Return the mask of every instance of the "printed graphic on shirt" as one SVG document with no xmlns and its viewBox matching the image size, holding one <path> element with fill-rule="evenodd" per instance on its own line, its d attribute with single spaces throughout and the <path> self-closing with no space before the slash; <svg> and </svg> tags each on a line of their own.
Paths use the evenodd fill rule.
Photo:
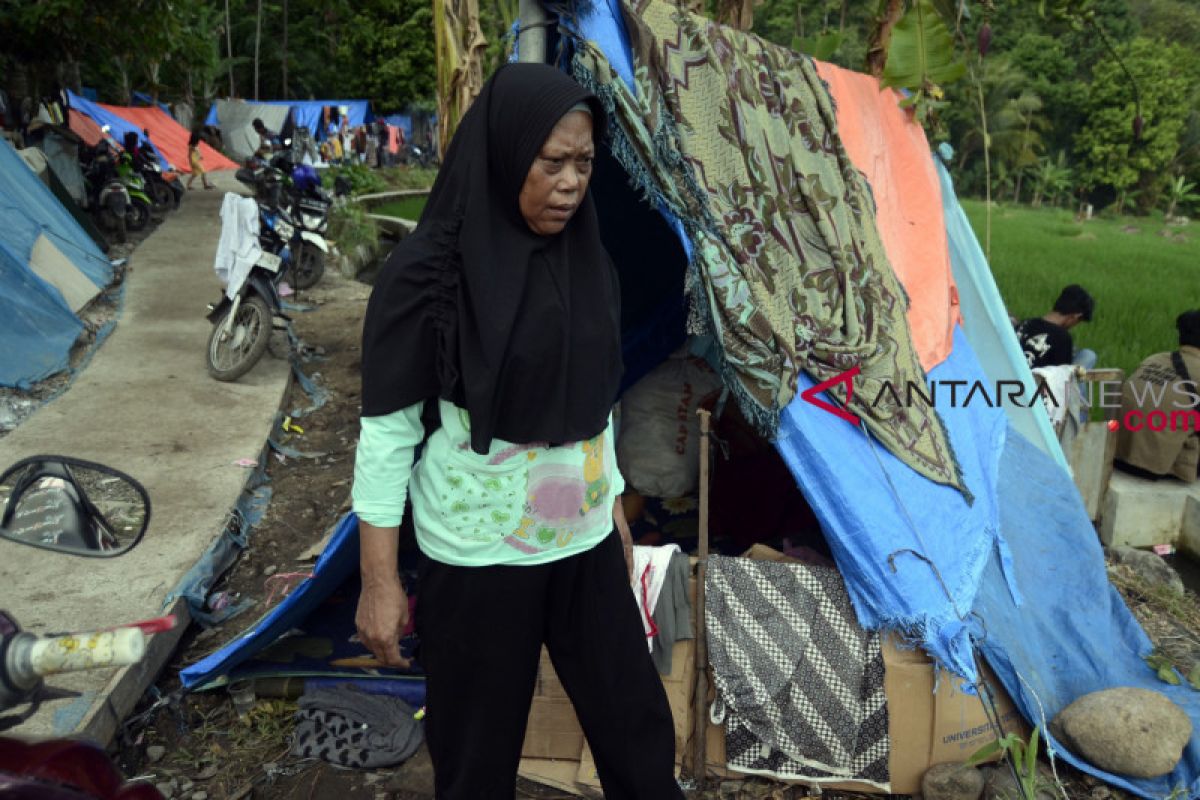
<svg viewBox="0 0 1200 800">
<path fill-rule="evenodd" d="M 1051 345 L 1047 334 L 1042 333 L 1027 338 L 1024 342 L 1024 350 L 1028 365 L 1032 368 L 1038 360 L 1049 352 Z"/>
<path fill-rule="evenodd" d="M 524 514 L 515 530 L 504 539 L 506 543 L 523 552 L 532 554 L 556 547 L 566 547 L 580 532 L 591 531 L 603 524 L 607 516 L 607 503 L 610 487 L 605 466 L 605 435 L 601 435 L 578 444 L 584 456 L 582 471 L 578 463 L 533 463 L 528 470 L 528 484 Z M 529 458 L 535 461 L 538 454 L 530 451 Z"/>
</svg>

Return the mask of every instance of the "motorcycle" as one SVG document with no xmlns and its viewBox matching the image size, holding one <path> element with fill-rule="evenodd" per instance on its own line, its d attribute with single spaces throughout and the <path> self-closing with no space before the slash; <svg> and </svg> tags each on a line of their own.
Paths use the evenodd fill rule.
<svg viewBox="0 0 1200 800">
<path fill-rule="evenodd" d="M 0 499 L 4 500 L 0 539 L 70 555 L 107 558 L 126 554 L 142 540 L 150 518 L 150 500 L 144 488 L 131 477 L 100 464 L 58 456 L 37 456 L 20 461 L 0 476 Z M 0 731 L 17 726 L 47 701 L 45 678 L 72 671 L 136 664 L 146 652 L 146 636 L 174 628 L 174 616 L 85 633 L 43 636 L 22 630 L 12 615 L 0 609 Z M 83 740 L 60 739 L 32 742 L 0 735 L 0 800 L 163 800 L 161 793 L 147 783 L 127 783 L 99 745 Z M 25 705 L 30 706 L 24 713 L 6 714 Z"/>
<path fill-rule="evenodd" d="M 101 142 L 90 155 L 90 161 L 85 164 L 84 174 L 89 208 L 101 226 L 116 233 L 117 240 L 121 243 L 127 242 L 127 216 L 131 202 L 129 193 L 117 173 L 115 155 L 102 139 Z"/>
<path fill-rule="evenodd" d="M 439 167 L 440 162 L 436 155 L 431 147 L 423 147 L 414 144 L 407 146 L 405 154 L 405 163 L 410 166 L 415 166 L 426 169 Z"/>
<path fill-rule="evenodd" d="M 220 381 L 233 381 L 245 374 L 256 364 L 267 348 L 276 319 L 288 325 L 291 319 L 284 313 L 278 287 L 293 258 L 288 245 L 302 235 L 279 203 L 280 177 L 272 168 L 260 168 L 257 172 L 244 168 L 238 171 L 238 180 L 254 182 L 256 194 L 259 252 L 253 264 L 241 274 L 228 276 L 228 284 L 220 300 L 208 306 L 207 319 L 214 325 L 207 344 L 207 365 L 210 375 Z"/>
<path fill-rule="evenodd" d="M 146 160 L 138 166 L 141 175 L 145 182 L 147 194 L 152 200 L 155 208 L 161 212 L 179 208 L 185 190 L 176 173 L 163 171 L 162 167 L 154 160 Z"/>
<path fill-rule="evenodd" d="M 129 204 L 126 214 L 126 226 L 128 230 L 137 231 L 143 230 L 150 221 L 154 203 L 147 193 L 145 180 L 134 167 L 132 156 L 127 153 L 122 153 L 117 162 L 117 174 L 128 192 L 129 198 Z"/>
<path fill-rule="evenodd" d="M 264 181 L 276 181 L 278 188 L 270 197 L 263 197 L 262 201 L 274 206 L 282 206 L 297 229 L 297 238 L 290 245 L 289 273 L 292 285 L 298 289 L 308 289 L 317 284 L 325 270 L 325 257 L 329 249 L 325 236 L 327 229 L 332 200 L 320 186 L 320 178 L 311 166 L 294 164 L 289 139 L 284 149 L 272 156 L 269 162 L 254 158 L 247 162 L 246 171 L 238 170 L 238 180 L 256 191 L 257 197 Z"/>
</svg>

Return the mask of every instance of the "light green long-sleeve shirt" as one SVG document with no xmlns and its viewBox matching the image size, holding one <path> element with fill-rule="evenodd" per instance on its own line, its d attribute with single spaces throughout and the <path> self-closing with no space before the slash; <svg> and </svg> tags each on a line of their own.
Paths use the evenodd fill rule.
<svg viewBox="0 0 1200 800">
<path fill-rule="evenodd" d="M 410 494 L 418 543 L 425 555 L 444 563 L 463 566 L 539 564 L 589 550 L 613 530 L 612 505 L 626 487 L 616 465 L 611 416 L 606 430 L 590 440 L 558 446 L 514 444 L 494 439 L 486 455 L 477 454 L 470 448 L 470 424 L 467 412 L 443 400 L 439 404 L 441 426 L 428 438 L 421 459 L 414 465 L 415 448 L 424 438 L 420 403 L 385 416 L 362 417 L 352 492 L 353 509 L 364 522 L 380 527 L 393 527 L 402 521 L 406 495 Z"/>
</svg>

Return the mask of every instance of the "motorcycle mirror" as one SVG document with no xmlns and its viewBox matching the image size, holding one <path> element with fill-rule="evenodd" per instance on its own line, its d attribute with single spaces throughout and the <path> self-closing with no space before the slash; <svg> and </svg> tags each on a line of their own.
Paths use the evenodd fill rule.
<svg viewBox="0 0 1200 800">
<path fill-rule="evenodd" d="M 149 523 L 151 507 L 149 497 L 144 487 L 130 476 L 104 465 L 68 457 L 44 455 L 23 459 L 0 475 L 0 502 L 4 507 L 0 519 L 0 537 L 16 543 L 75 555 L 106 558 L 123 555 L 139 543 Z"/>
</svg>

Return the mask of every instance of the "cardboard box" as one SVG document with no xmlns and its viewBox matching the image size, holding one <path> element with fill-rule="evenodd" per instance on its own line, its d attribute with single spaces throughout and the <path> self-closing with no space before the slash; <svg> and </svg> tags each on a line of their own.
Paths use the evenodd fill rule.
<svg viewBox="0 0 1200 800">
<path fill-rule="evenodd" d="M 569 700 L 543 697 L 535 697 L 532 702 L 525 740 L 522 749 L 522 758 L 578 760 L 584 744 L 584 736 L 573 708 Z"/>
<path fill-rule="evenodd" d="M 995 737 L 979 698 L 960 691 L 960 680 L 943 671 L 935 673 L 933 662 L 920 650 L 901 649 L 890 636 L 884 640 L 885 688 L 889 706 L 890 764 L 890 792 L 897 794 L 917 794 L 924 771 L 935 763 L 964 761 Z M 595 794 L 599 787 L 592 758 L 572 709 L 544 651 L 523 754 L 523 758 L 568 759 L 577 763 L 575 781 L 578 792 Z M 692 746 L 695 642 L 685 641 L 675 644 L 671 675 L 662 677 L 675 720 L 677 764 L 690 772 L 695 750 Z M 706 775 L 715 778 L 738 779 L 750 777 L 726 768 L 723 727 L 707 725 Z M 1028 738 L 1030 729 L 987 667 L 983 673 L 997 694 L 997 708 L 1006 731 Z M 796 559 L 757 544 L 745 556 L 765 560 L 790 562 Z M 855 782 L 825 783 L 824 788 L 882 794 L 879 788 Z M 711 701 L 713 683 L 710 674 L 708 683 Z M 689 586 L 695 599 L 695 580 Z"/>
</svg>

